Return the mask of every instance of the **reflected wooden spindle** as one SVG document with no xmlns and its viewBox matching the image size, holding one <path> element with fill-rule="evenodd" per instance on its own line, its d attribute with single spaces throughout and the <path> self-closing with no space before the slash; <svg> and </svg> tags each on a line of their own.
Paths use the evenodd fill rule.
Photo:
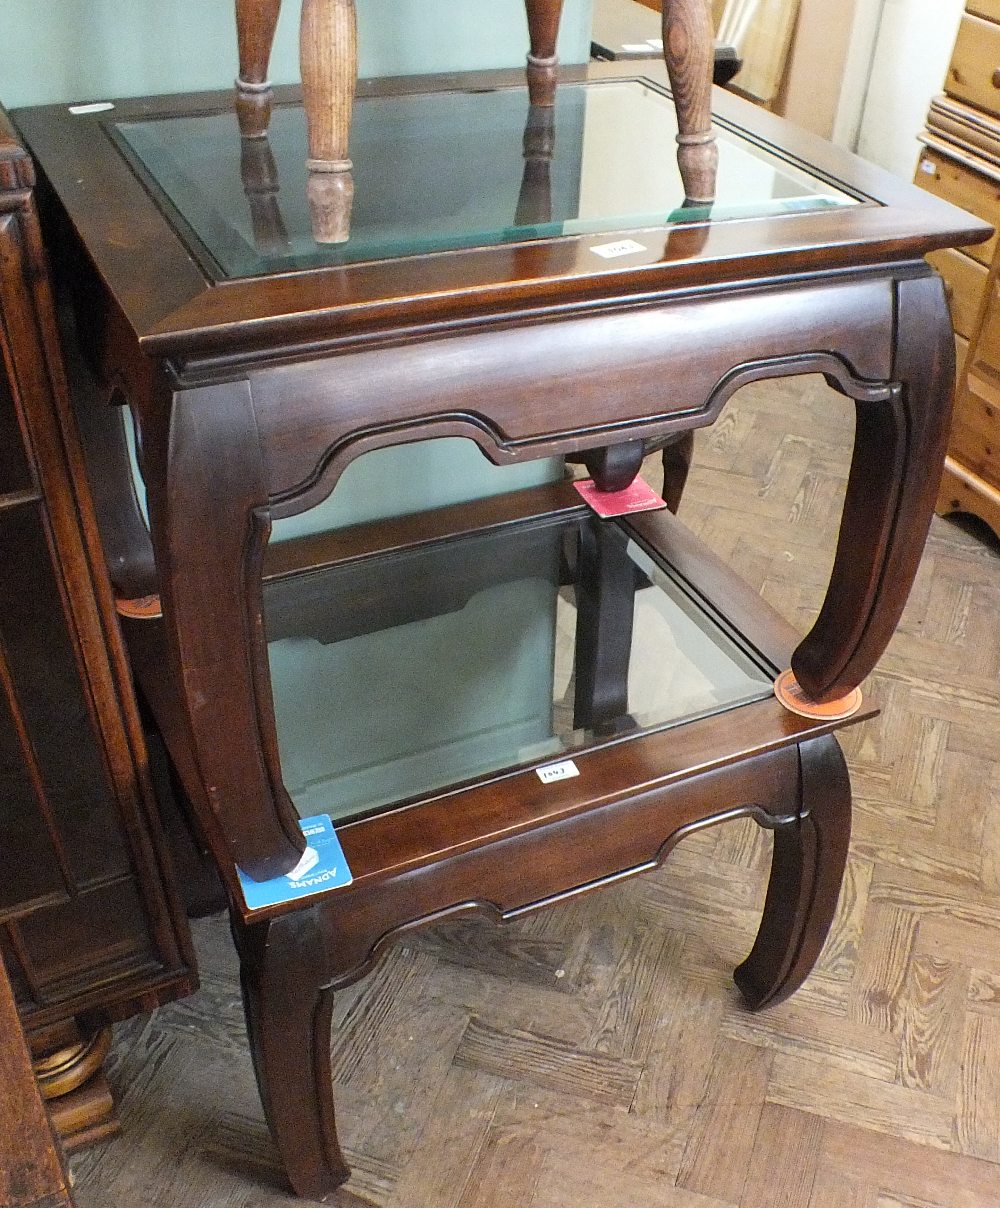
<svg viewBox="0 0 1000 1208">
<path fill-rule="evenodd" d="M 527 61 L 527 76 L 530 102 L 532 106 L 552 106 L 555 100 L 557 65 L 556 47 L 564 0 L 525 0 L 531 49 Z"/>
<path fill-rule="evenodd" d="M 551 164 L 554 156 L 555 138 L 555 108 L 551 106 L 533 106 L 529 108 L 523 141 L 524 169 L 515 217 L 515 226 L 533 226 L 551 222 L 552 211 Z"/>
<path fill-rule="evenodd" d="M 236 107 L 242 138 L 264 137 L 270 120 L 273 91 L 268 77 L 269 61 L 282 0 L 235 0 L 239 63 L 239 72 L 236 82 L 237 95 Z"/>
<path fill-rule="evenodd" d="M 357 38 L 354 0 L 303 0 L 300 34 L 300 52 L 304 108 L 308 124 L 309 158 L 307 162 L 309 176 L 307 188 L 314 238 L 321 243 L 343 243 L 349 238 L 353 190 L 352 165 L 348 153 L 354 94 L 357 78 Z"/>
<path fill-rule="evenodd" d="M 241 141 L 241 177 L 249 205 L 255 245 L 262 254 L 271 256 L 283 254 L 289 250 L 289 238 L 279 205 L 280 178 L 269 141 L 265 136 L 244 137 Z"/>
<path fill-rule="evenodd" d="M 674 97 L 678 121 L 678 161 L 686 196 L 686 205 L 710 205 L 715 199 L 718 153 L 711 122 L 711 95 L 714 60 L 714 33 L 709 0 L 663 0 L 663 33 L 664 55 Z"/>
</svg>

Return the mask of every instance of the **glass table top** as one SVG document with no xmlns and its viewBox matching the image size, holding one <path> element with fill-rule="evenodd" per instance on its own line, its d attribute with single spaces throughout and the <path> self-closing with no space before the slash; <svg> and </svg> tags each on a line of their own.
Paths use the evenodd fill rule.
<svg viewBox="0 0 1000 1208">
<path fill-rule="evenodd" d="M 227 279 L 566 235 L 622 231 L 695 220 L 729 221 L 858 204 L 857 199 L 731 130 L 717 129 L 720 158 L 717 203 L 710 208 L 686 208 L 675 155 L 676 115 L 670 97 L 637 79 L 560 85 L 554 109 L 530 108 L 526 88 L 441 92 L 362 98 L 356 102 L 351 136 L 354 188 L 349 240 L 334 245 L 315 242 L 306 193 L 306 121 L 300 104 L 276 106 L 266 138 L 241 140 L 234 111 L 113 123 L 115 138 L 211 277 Z"/>
<path fill-rule="evenodd" d="M 618 524 L 574 516 L 532 520 L 399 552 L 384 554 L 265 584 L 265 620 L 284 783 L 302 817 L 326 813 L 338 822 L 499 772 L 558 760 L 574 751 L 683 723 L 770 696 L 775 672 L 719 616 L 713 616 L 677 573 L 628 537 Z"/>
</svg>

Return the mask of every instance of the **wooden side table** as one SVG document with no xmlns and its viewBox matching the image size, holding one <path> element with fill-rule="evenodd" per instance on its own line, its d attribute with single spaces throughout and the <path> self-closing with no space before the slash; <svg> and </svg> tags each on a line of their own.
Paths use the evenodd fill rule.
<svg viewBox="0 0 1000 1208">
<path fill-rule="evenodd" d="M 277 92 L 269 128 L 266 207 L 249 179 L 231 97 L 147 98 L 88 115 L 53 107 L 16 114 L 64 222 L 61 255 L 74 258 L 81 334 L 112 404 L 86 419 L 118 498 L 102 528 L 136 671 L 227 885 L 261 1096 L 293 1185 L 301 1194 L 324 1196 L 348 1175 L 337 1144 L 327 1056 L 332 990 L 364 974 L 391 940 L 415 926 L 472 909 L 507 919 L 653 866 L 691 829 L 747 813 L 776 831 L 772 875 L 760 935 L 737 980 L 754 1008 L 792 992 L 810 970 L 833 915 L 849 830 L 849 789 L 833 731 L 846 720 L 834 705 L 870 672 L 898 622 L 931 519 L 949 420 L 954 354 L 941 282 L 922 259 L 929 250 L 986 238 L 985 225 L 722 93 L 715 98 L 721 175 L 714 207 L 688 206 L 677 169 L 648 149 L 669 142 L 672 107 L 663 70 L 600 63 L 562 73 L 544 139 L 520 72 L 363 84 L 352 124 L 355 200 L 350 240 L 321 246 L 312 237 L 305 185 L 306 122 L 295 91 Z M 827 602 L 802 641 L 665 512 L 606 522 L 589 518 L 571 486 L 555 484 L 379 524 L 282 541 L 281 522 L 319 506 L 348 464 L 376 449 L 436 437 L 471 439 L 498 466 L 561 454 L 586 460 L 601 489 L 626 485 L 647 448 L 713 423 L 743 383 L 816 372 L 856 403 L 857 440 Z M 471 627 L 486 654 L 524 650 L 541 610 L 570 608 L 570 661 L 551 655 L 558 709 L 516 742 L 488 732 L 487 751 L 445 781 L 400 775 L 393 790 L 345 804 L 341 737 L 377 678 L 373 666 L 345 677 L 342 706 L 319 747 L 331 752 L 329 806 L 354 882 L 300 899 L 248 907 L 241 881 L 279 880 L 297 865 L 305 847 L 288 745 L 287 701 L 274 691 L 279 641 L 333 661 L 348 643 L 384 635 L 377 647 L 494 601 L 493 623 Z M 731 690 L 678 714 L 643 703 L 625 635 L 644 643 L 640 596 L 675 634 L 695 632 Z M 385 671 L 415 686 L 414 716 L 448 658 L 417 668 L 401 653 Z M 774 698 L 770 681 L 790 665 L 819 715 L 799 716 Z M 134 421 L 150 529 L 137 498 L 119 415 L 126 403 Z M 638 659 L 660 688 L 673 664 L 656 645 Z M 448 731 L 400 764 L 433 768 Z M 670 444 L 668 493 L 680 497 L 685 461 Z M 446 694 L 421 722 L 444 722 Z M 449 655 L 470 644 L 439 638 Z"/>
</svg>

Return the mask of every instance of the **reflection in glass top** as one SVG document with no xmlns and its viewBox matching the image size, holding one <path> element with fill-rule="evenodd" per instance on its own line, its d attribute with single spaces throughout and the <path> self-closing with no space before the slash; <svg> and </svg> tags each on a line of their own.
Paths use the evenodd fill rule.
<svg viewBox="0 0 1000 1208">
<path fill-rule="evenodd" d="M 355 190 L 349 242 L 323 246 L 314 242 L 306 192 L 306 123 L 299 104 L 275 108 L 267 138 L 241 140 L 234 111 L 120 123 L 112 128 L 154 188 L 207 250 L 212 274 L 230 278 L 579 233 L 619 231 L 707 217 L 705 210 L 685 210 L 675 151 L 676 117 L 671 99 L 636 80 L 561 86 L 554 109 L 530 108 L 526 89 L 433 93 L 358 99 L 350 138 Z M 857 204 L 854 198 L 727 130 L 718 130 L 720 165 L 717 203 L 710 212 L 713 221 Z"/>
<path fill-rule="evenodd" d="M 557 759 L 565 752 L 713 714 L 770 695 L 773 673 L 702 609 L 674 571 L 657 563 L 613 522 L 550 518 L 381 556 L 265 585 L 265 613 L 283 779 L 301 816 L 327 813 L 341 820 L 496 772 Z"/>
</svg>

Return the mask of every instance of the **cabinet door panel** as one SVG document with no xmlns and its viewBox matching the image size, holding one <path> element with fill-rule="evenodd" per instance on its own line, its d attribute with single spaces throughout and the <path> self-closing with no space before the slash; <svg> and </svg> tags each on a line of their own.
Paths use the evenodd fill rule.
<svg viewBox="0 0 1000 1208">
<path fill-rule="evenodd" d="M 42 909 L 23 918 L 16 925 L 24 951 L 30 954 L 29 975 L 36 1001 L 58 1000 L 71 995 L 100 980 L 112 983 L 116 975 L 125 972 L 133 974 L 145 967 L 155 972 L 158 960 L 135 881 L 129 879 L 87 892 L 63 904 Z"/>
<path fill-rule="evenodd" d="M 30 503 L 0 511 L 0 552 L 4 569 L 0 579 L 0 637 L 11 682 L 54 826 L 58 827 L 67 868 L 77 886 L 125 873 L 130 865 L 113 807 L 108 798 L 106 776 L 95 739 L 93 723 L 70 639 L 46 537 L 41 504 Z"/>
<path fill-rule="evenodd" d="M 30 760 L 17 727 L 7 691 L 0 691 L 0 865 L 4 869 L 0 881 L 0 912 L 45 896 L 66 892 L 54 844 L 40 810 Z M 0 678 L 4 677 L 0 652 Z"/>
<path fill-rule="evenodd" d="M 5 494 L 25 491 L 33 488 L 33 481 L 26 457 L 14 407 L 10 383 L 3 360 L 0 355 L 0 499 Z"/>
</svg>

